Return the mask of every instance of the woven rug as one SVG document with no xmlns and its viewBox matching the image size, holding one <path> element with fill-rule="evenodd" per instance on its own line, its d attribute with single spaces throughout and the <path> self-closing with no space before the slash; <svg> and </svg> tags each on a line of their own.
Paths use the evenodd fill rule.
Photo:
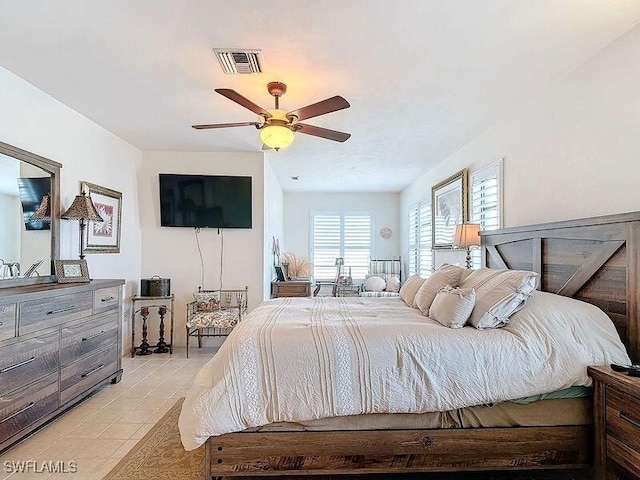
<svg viewBox="0 0 640 480">
<path fill-rule="evenodd" d="M 205 460 L 204 446 L 189 452 L 185 451 L 181 443 L 178 427 L 178 419 L 182 403 L 184 399 L 180 399 L 167 413 L 112 470 L 103 480 L 141 480 L 160 479 L 183 480 L 204 480 Z M 593 480 L 593 471 L 551 471 L 481 472 L 459 473 L 405 474 L 352 475 L 346 476 L 347 480 L 502 480 Z M 300 479 L 311 480 L 336 480 L 346 478 L 343 476 L 328 475 L 324 476 L 287 477 L 288 480 Z M 237 477 L 233 480 L 248 479 L 251 477 Z M 273 480 L 286 477 L 267 477 Z"/>
<path fill-rule="evenodd" d="M 180 399 L 165 415 L 134 447 L 110 472 L 103 480 L 147 480 L 151 479 L 192 480 L 204 480 L 205 456 L 204 446 L 189 452 L 185 451 L 181 443 L 178 427 L 178 420 L 182 404 L 184 399 Z"/>
</svg>

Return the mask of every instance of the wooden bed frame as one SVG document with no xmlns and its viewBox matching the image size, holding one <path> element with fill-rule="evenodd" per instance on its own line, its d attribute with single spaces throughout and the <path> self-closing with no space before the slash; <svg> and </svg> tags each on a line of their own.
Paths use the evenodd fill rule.
<svg viewBox="0 0 640 480">
<path fill-rule="evenodd" d="M 592 430 L 589 426 L 560 426 L 556 427 L 532 427 L 355 431 L 235 433 L 210 438 L 206 443 L 206 477 L 270 476 L 443 471 L 579 468 L 592 466 L 593 451 Z M 533 270 L 541 274 L 541 290 L 573 297 L 597 305 L 611 317 L 633 360 L 640 359 L 639 319 L 640 291 L 640 212 L 512 228 L 483 233 L 482 260 L 487 267 Z"/>
</svg>

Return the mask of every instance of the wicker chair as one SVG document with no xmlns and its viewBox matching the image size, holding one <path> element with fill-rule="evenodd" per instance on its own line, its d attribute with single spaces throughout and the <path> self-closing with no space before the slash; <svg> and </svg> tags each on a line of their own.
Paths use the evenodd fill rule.
<svg viewBox="0 0 640 480">
<path fill-rule="evenodd" d="M 212 337 L 227 336 L 239 322 L 243 319 L 247 312 L 248 294 L 248 286 L 243 289 L 232 289 L 204 290 L 200 287 L 194 297 L 194 301 L 187 304 L 186 339 L 186 356 L 189 357 L 189 349 L 190 337 L 198 337 L 198 347 L 202 348 L 202 337 Z"/>
</svg>

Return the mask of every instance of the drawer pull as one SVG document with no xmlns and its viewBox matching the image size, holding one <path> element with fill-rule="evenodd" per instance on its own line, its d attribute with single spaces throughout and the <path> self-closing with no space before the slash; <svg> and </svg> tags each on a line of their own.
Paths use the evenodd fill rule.
<svg viewBox="0 0 640 480">
<path fill-rule="evenodd" d="M 75 309 L 75 307 L 74 305 L 70 305 L 72 306 L 65 307 L 47 312 L 47 315 L 49 315 L 61 313 L 71 311 Z"/>
<path fill-rule="evenodd" d="M 101 302 L 110 302 L 115 300 L 117 299 L 113 296 L 107 298 L 103 298 L 102 297 Z"/>
<path fill-rule="evenodd" d="M 84 342 L 85 341 L 91 340 L 95 338 L 105 334 L 107 332 L 103 330 L 103 331 L 97 333 L 89 336 L 88 337 L 84 337 L 80 340 Z"/>
<path fill-rule="evenodd" d="M 36 403 L 32 401 L 25 407 L 15 412 L 9 416 L 1 420 L 0 419 L 0 424 L 4 423 L 21 414 L 33 407 Z"/>
<path fill-rule="evenodd" d="M 0 327 L 4 325 L 4 324 L 5 323 L 0 321 Z"/>
<path fill-rule="evenodd" d="M 638 428 L 640 428 L 640 422 L 632 418 L 627 412 L 622 411 L 619 413 L 619 417 L 624 420 Z"/>
<path fill-rule="evenodd" d="M 85 378 L 97 372 L 103 368 L 104 368 L 105 365 L 104 364 L 100 364 L 99 366 L 81 375 L 81 378 Z"/>
<path fill-rule="evenodd" d="M 34 361 L 36 357 L 32 357 L 28 359 L 13 365 L 4 368 L 0 370 L 0 373 L 5 373 L 9 371 L 20 367 L 28 364 Z"/>
</svg>

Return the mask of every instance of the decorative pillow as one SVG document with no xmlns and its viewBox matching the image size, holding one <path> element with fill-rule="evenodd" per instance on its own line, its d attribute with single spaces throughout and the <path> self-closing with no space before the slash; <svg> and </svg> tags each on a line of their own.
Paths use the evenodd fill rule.
<svg viewBox="0 0 640 480">
<path fill-rule="evenodd" d="M 379 292 L 384 290 L 386 286 L 386 283 L 384 279 L 378 276 L 371 276 L 366 280 L 365 287 L 365 291 Z"/>
<path fill-rule="evenodd" d="M 414 307 L 414 302 L 415 296 L 425 280 L 425 279 L 417 275 L 413 275 L 407 279 L 400 289 L 399 294 L 401 299 L 410 307 Z"/>
<path fill-rule="evenodd" d="M 454 287 L 459 285 L 463 268 L 446 264 L 439 269 L 426 279 L 415 296 L 415 308 L 419 308 L 423 315 L 428 316 L 430 307 L 438 292 L 447 285 Z"/>
<path fill-rule="evenodd" d="M 530 271 L 495 269 L 482 268 L 472 273 L 460 286 L 464 288 L 473 288 L 476 293 L 476 304 L 469 320 L 470 324 L 479 329 L 496 328 L 506 325 L 511 315 L 522 308 L 536 287 L 539 274 Z"/>
<path fill-rule="evenodd" d="M 197 311 L 202 312 L 208 312 L 215 311 L 219 309 L 220 301 L 220 292 L 200 292 L 194 294 L 194 298 L 197 305 Z"/>
<path fill-rule="evenodd" d="M 471 314 L 475 304 L 476 295 L 474 289 L 466 289 L 454 288 L 449 285 L 447 285 L 439 291 L 434 300 L 429 310 L 429 317 L 450 328 L 462 328 L 466 323 Z"/>
<path fill-rule="evenodd" d="M 391 275 L 386 281 L 386 286 L 385 290 L 388 292 L 399 292 L 400 288 L 400 280 L 398 276 L 394 275 Z"/>
</svg>

